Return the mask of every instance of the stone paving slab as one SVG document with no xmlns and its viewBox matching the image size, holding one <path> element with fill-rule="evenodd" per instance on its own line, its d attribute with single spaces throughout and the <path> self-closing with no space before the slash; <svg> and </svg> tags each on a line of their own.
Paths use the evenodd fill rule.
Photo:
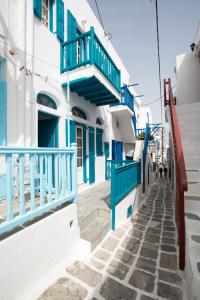
<svg viewBox="0 0 200 300">
<path fill-rule="evenodd" d="M 90 261 L 86 262 L 77 261 L 66 269 L 66 278 L 61 278 L 51 286 L 40 296 L 39 300 L 73 300 L 77 299 L 96 300 L 100 300 L 104 299 L 109 300 L 161 300 L 165 299 L 172 300 L 183 300 L 183 275 L 178 269 L 178 248 L 176 240 L 177 236 L 174 215 L 174 197 L 169 184 L 163 181 L 160 186 L 158 183 L 153 185 L 145 204 L 140 207 L 137 214 L 119 227 L 115 232 L 111 231 L 104 240 L 91 255 Z"/>
<path fill-rule="evenodd" d="M 59 280 L 48 289 L 40 296 L 38 300 L 72 300 L 83 299 L 87 296 L 87 292 L 88 293 L 86 289 L 82 287 L 78 284 L 67 278 L 60 278 Z"/>
</svg>

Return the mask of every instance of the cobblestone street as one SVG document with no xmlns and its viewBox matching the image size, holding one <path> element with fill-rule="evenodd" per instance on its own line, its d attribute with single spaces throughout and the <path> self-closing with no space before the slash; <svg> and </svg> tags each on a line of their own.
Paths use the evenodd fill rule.
<svg viewBox="0 0 200 300">
<path fill-rule="evenodd" d="M 83 299 L 98 300 L 103 299 L 116 300 L 120 299 L 127 300 L 135 299 L 139 300 L 164 299 L 176 300 L 183 299 L 183 285 L 182 274 L 178 269 L 178 260 L 177 236 L 174 218 L 174 200 L 172 191 L 169 183 L 156 183 L 152 187 L 146 203 L 138 210 L 137 214 L 114 232 L 110 232 L 106 238 L 96 249 L 92 254 L 91 260 L 87 264 L 81 261 L 77 261 L 66 269 L 66 276 L 62 277 L 45 291 L 39 298 L 39 300 L 72 300 Z"/>
</svg>

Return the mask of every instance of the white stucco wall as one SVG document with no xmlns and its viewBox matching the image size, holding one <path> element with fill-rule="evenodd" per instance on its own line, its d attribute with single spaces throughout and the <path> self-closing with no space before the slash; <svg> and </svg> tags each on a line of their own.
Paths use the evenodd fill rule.
<svg viewBox="0 0 200 300">
<path fill-rule="evenodd" d="M 56 266 L 63 262 L 66 266 L 79 248 L 80 237 L 77 216 L 77 211 L 76 204 L 71 204 L 65 208 L 56 212 L 53 214 L 5 239 L 0 242 L 0 257 L 4 259 L 0 259 L 0 283 L 1 281 L 0 296 L 0 300 L 16 299 L 45 277 Z"/>
<path fill-rule="evenodd" d="M 195 102 L 199 102 L 200 100 L 200 61 L 198 57 L 196 56 L 191 52 L 192 53 L 188 53 L 180 55 L 176 57 L 176 93 L 177 105 L 185 104 Z"/>
<path fill-rule="evenodd" d="M 131 205 L 132 207 L 132 214 L 134 215 L 140 205 L 141 193 L 141 187 L 140 185 L 134 189 L 121 201 L 116 205 L 115 210 L 115 227 L 116 229 L 129 218 L 127 216 L 128 209 Z"/>
</svg>

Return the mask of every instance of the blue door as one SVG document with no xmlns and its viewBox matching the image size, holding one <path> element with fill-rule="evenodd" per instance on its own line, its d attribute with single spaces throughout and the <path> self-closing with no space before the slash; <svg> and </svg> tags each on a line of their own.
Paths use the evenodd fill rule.
<svg viewBox="0 0 200 300">
<path fill-rule="evenodd" d="M 123 147 L 123 143 L 119 141 L 117 141 L 116 146 L 116 159 L 119 160 L 117 161 L 122 160 Z"/>
<path fill-rule="evenodd" d="M 38 115 L 38 147 L 58 147 L 58 118 L 54 116 L 41 112 L 39 112 Z"/>
<path fill-rule="evenodd" d="M 122 160 L 123 154 L 123 143 L 119 141 L 113 140 L 112 141 L 112 160 Z"/>
<path fill-rule="evenodd" d="M 95 160 L 94 137 L 94 129 L 93 127 L 89 127 L 89 182 L 90 184 L 95 182 Z"/>
</svg>

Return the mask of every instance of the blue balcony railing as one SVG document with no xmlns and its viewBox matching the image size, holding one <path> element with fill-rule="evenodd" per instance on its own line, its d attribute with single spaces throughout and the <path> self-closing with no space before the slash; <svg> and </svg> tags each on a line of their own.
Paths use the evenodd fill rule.
<svg viewBox="0 0 200 300">
<path fill-rule="evenodd" d="M 118 92 L 121 92 L 121 76 L 120 71 L 115 64 L 108 53 L 95 33 L 93 26 L 89 31 L 80 35 L 76 38 L 70 41 L 64 42 L 61 47 L 61 71 L 62 73 L 66 71 L 77 69 L 77 68 L 89 65 L 95 65 L 111 84 L 116 88 Z"/>
<path fill-rule="evenodd" d="M 63 149 L 51 148 L 12 148 L 0 147 L 1 171 L 4 171 L 5 195 L 1 194 L 0 230 L 0 234 L 5 232 L 36 218 L 41 215 L 69 201 L 76 202 L 76 149 L 75 144 L 72 147 Z"/>
<path fill-rule="evenodd" d="M 115 167 L 119 167 L 124 166 L 133 162 L 134 161 L 124 160 L 120 160 L 122 161 L 116 160 L 106 160 L 105 176 L 106 181 L 107 180 L 111 178 L 111 175 L 112 165 L 115 165 Z"/>
<path fill-rule="evenodd" d="M 130 92 L 127 86 L 125 84 L 122 88 L 122 97 L 121 104 L 127 105 L 133 112 L 134 110 L 134 98 L 132 94 Z"/>
<path fill-rule="evenodd" d="M 112 221 L 112 229 L 115 230 L 115 208 L 117 204 L 121 201 L 123 201 L 123 198 L 131 191 L 141 183 L 141 163 L 139 162 L 130 162 L 129 160 L 129 163 L 120 166 L 113 164 L 111 166 L 111 199 Z"/>
</svg>

